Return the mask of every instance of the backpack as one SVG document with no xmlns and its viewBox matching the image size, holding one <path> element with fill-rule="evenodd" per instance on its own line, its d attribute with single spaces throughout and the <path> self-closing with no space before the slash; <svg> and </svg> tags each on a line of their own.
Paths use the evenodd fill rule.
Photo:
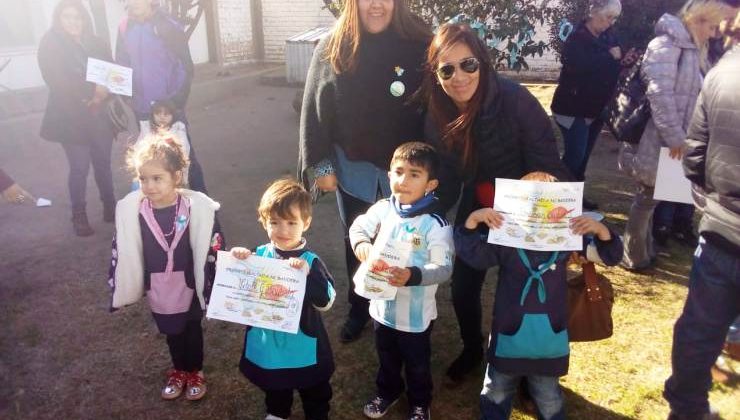
<svg viewBox="0 0 740 420">
<path fill-rule="evenodd" d="M 618 141 L 634 144 L 638 144 L 651 116 L 650 104 L 646 94 L 647 86 L 640 75 L 643 58 L 642 56 L 635 65 L 634 65 L 621 76 L 617 84 L 614 95 L 605 108 L 603 119 L 607 127 Z"/>
</svg>

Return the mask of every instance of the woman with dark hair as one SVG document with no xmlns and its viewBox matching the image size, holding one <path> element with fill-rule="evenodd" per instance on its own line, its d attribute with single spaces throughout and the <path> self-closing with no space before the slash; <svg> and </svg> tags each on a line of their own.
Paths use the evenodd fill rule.
<svg viewBox="0 0 740 420">
<path fill-rule="evenodd" d="M 103 220 L 110 223 L 114 221 L 115 203 L 110 160 L 113 132 L 102 109 L 109 92 L 105 87 L 86 81 L 86 72 L 88 57 L 111 61 L 110 53 L 104 43 L 93 35 L 90 16 L 79 0 L 61 0 L 55 9 L 51 28 L 41 40 L 38 53 L 39 67 L 49 90 L 48 101 L 40 132 L 41 137 L 49 141 L 58 142 L 62 145 L 69 164 L 68 186 L 72 205 L 72 222 L 75 233 L 79 236 L 88 236 L 94 233 L 88 221 L 86 209 L 86 184 L 91 163 L 103 206 Z"/>
<path fill-rule="evenodd" d="M 387 173 L 393 152 L 401 143 L 422 138 L 423 120 L 419 110 L 408 101 L 421 84 L 425 52 L 432 33 L 421 20 L 410 12 L 405 0 L 346 0 L 333 32 L 317 46 L 309 72 L 303 101 L 300 126 L 299 176 L 309 188 L 309 174 L 314 176 L 313 191 L 336 192 L 339 211 L 345 232 L 347 276 L 350 280 L 348 285 L 349 316 L 341 331 L 340 341 L 349 342 L 358 338 L 369 319 L 368 300 L 355 294 L 350 279 L 359 265 L 349 242 L 347 232 L 355 217 L 366 212 L 379 196 L 391 195 Z"/>
<path fill-rule="evenodd" d="M 463 185 L 462 196 L 454 223 L 462 224 L 473 210 L 493 204 L 493 183 L 495 178 L 519 179 L 527 173 L 541 171 L 549 173 L 561 180 L 568 180 L 572 177 L 559 158 L 555 138 L 550 120 L 536 98 L 520 85 L 499 76 L 493 69 L 487 48 L 467 25 L 447 24 L 441 27 L 432 41 L 427 58 L 428 73 L 426 73 L 422 92 L 428 106 L 425 128 L 425 138 L 436 145 L 454 162 Z M 452 297 L 464 346 L 463 351 L 448 369 L 447 375 L 454 380 L 459 380 L 481 363 L 483 352 L 480 293 L 486 272 L 473 269 L 457 258 L 452 278 Z"/>
</svg>

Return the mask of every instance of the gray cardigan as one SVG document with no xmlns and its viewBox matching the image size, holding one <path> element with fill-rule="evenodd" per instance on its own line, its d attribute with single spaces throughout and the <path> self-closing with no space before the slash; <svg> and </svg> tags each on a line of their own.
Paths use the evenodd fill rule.
<svg viewBox="0 0 740 420">
<path fill-rule="evenodd" d="M 656 37 L 650 42 L 644 55 L 641 76 L 647 83 L 647 96 L 650 102 L 652 116 L 638 145 L 623 143 L 619 158 L 619 167 L 643 184 L 652 187 L 655 183 L 660 147 L 677 147 L 683 144 L 701 86 L 702 80 L 699 51 L 686 28 L 680 19 L 670 14 L 664 14 L 656 25 Z"/>
</svg>

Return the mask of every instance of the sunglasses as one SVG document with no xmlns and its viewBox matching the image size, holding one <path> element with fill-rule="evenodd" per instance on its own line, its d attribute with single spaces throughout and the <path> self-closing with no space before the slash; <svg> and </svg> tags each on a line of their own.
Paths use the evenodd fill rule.
<svg viewBox="0 0 740 420">
<path fill-rule="evenodd" d="M 458 63 L 460 69 L 469 74 L 474 73 L 479 70 L 480 64 L 479 60 L 474 57 L 470 57 L 462 60 Z M 444 80 L 448 80 L 452 78 L 455 73 L 456 69 L 456 65 L 451 63 L 447 63 L 438 68 L 435 72 L 440 79 Z"/>
</svg>

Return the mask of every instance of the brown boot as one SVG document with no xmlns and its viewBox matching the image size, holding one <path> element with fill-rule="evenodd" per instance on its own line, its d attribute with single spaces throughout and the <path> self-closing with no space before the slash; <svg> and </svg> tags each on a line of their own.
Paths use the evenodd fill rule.
<svg viewBox="0 0 740 420">
<path fill-rule="evenodd" d="M 85 211 L 73 213 L 72 221 L 74 230 L 76 235 L 82 237 L 90 236 L 94 234 L 94 231 L 89 224 L 86 213 Z"/>
</svg>

